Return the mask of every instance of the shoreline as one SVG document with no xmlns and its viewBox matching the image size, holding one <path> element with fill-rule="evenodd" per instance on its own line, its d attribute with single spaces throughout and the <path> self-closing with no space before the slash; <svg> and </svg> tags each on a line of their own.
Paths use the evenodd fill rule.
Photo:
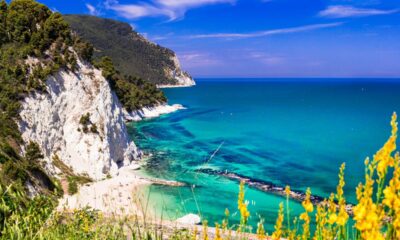
<svg viewBox="0 0 400 240">
<path fill-rule="evenodd" d="M 134 112 L 128 112 L 124 110 L 124 117 L 126 122 L 136 122 L 141 121 L 146 119 L 150 119 L 159 117 L 163 115 L 169 114 L 177 111 L 186 109 L 183 105 L 179 104 L 167 105 L 169 104 L 162 104 L 157 106 L 149 107 L 145 107 L 141 109 L 133 111 Z"/>
<path fill-rule="evenodd" d="M 161 89 L 166 88 L 182 88 L 193 87 L 197 85 L 195 84 L 184 84 L 182 85 L 157 85 L 157 88 Z"/>
<path fill-rule="evenodd" d="M 187 184 L 181 182 L 140 176 L 137 172 L 140 168 L 140 164 L 133 164 L 133 165 L 121 168 L 116 176 L 80 186 L 77 193 L 73 195 L 66 195 L 61 199 L 57 208 L 58 211 L 66 210 L 83 209 L 81 208 L 89 207 L 100 211 L 105 214 L 128 215 L 133 215 L 142 216 L 146 214 L 141 207 L 146 199 L 141 195 L 142 191 L 146 186 L 155 185 L 161 185 L 175 187 L 185 186 Z"/>
<path fill-rule="evenodd" d="M 65 195 L 60 200 L 56 211 L 71 211 L 77 209 L 82 209 L 88 207 L 100 211 L 106 215 L 135 215 L 140 217 L 151 216 L 155 213 L 156 209 L 143 209 L 143 204 L 147 206 L 150 202 L 146 202 L 146 198 L 143 194 L 145 189 L 153 185 L 161 185 L 173 187 L 181 187 L 186 186 L 186 183 L 175 181 L 156 178 L 149 176 L 143 176 L 138 173 L 144 161 L 146 161 L 146 156 L 131 163 L 130 165 L 120 168 L 115 176 L 79 186 L 77 193 L 72 195 Z M 129 113 L 125 111 L 124 116 L 126 122 L 136 122 L 159 117 L 163 115 L 172 113 L 186 108 L 179 104 L 168 105 L 163 104 L 153 107 L 148 107 Z M 189 214 L 179 218 L 171 220 L 163 220 L 171 224 L 179 224 L 188 226 L 200 223 L 201 219 L 197 214 Z"/>
</svg>

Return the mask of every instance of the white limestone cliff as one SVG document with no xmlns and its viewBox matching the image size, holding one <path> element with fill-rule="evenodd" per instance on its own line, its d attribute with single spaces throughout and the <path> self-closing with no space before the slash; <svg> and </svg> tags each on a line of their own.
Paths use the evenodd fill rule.
<svg viewBox="0 0 400 240">
<path fill-rule="evenodd" d="M 171 56 L 171 60 L 174 64 L 174 68 L 172 69 L 165 69 L 166 74 L 170 79 L 174 79 L 176 82 L 176 84 L 164 85 L 157 85 L 158 88 L 165 88 L 184 87 L 188 87 L 195 86 L 196 84 L 192 77 L 186 72 L 182 70 L 180 64 L 179 60 L 175 54 Z"/>
<path fill-rule="evenodd" d="M 78 61 L 77 70 L 73 72 L 62 70 L 47 79 L 46 85 L 47 93 L 32 93 L 21 102 L 19 129 L 25 142 L 34 141 L 41 146 L 46 162 L 51 163 L 53 156 L 57 155 L 61 160 L 79 174 L 86 174 L 96 180 L 102 179 L 109 174 L 116 175 L 120 167 L 129 165 L 135 160 L 140 158 L 141 153 L 129 138 L 125 123 L 123 109 L 118 99 L 111 89 L 107 81 L 102 75 L 100 70 L 94 68 L 89 64 Z M 89 127 L 96 125 L 98 133 L 90 131 L 84 132 L 80 119 L 85 114 L 90 114 L 90 122 Z"/>
</svg>

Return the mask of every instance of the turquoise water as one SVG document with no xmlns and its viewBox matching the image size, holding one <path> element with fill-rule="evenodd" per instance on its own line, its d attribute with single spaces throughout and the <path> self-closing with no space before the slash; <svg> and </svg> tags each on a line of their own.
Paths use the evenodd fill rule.
<svg viewBox="0 0 400 240">
<path fill-rule="evenodd" d="M 202 217 L 212 223 L 223 219 L 225 207 L 229 209 L 235 222 L 238 187 L 238 183 L 221 177 L 200 173 L 196 170 L 200 168 L 211 168 L 237 173 L 251 178 L 273 182 L 280 186 L 290 185 L 293 189 L 304 190 L 310 185 L 313 193 L 324 197 L 336 189 L 338 169 L 341 163 L 346 161 L 346 190 L 348 201 L 355 201 L 354 187 L 363 179 L 363 162 L 366 156 L 370 156 L 380 148 L 390 134 L 390 119 L 392 112 L 400 110 L 400 84 L 377 79 L 352 81 L 341 79 L 340 82 L 320 80 L 293 80 L 266 81 L 246 79 L 236 80 L 213 80 L 199 81 L 197 87 L 189 88 L 165 89 L 170 104 L 179 103 L 184 105 L 187 109 L 160 118 L 130 124 L 130 134 L 140 148 L 153 155 L 142 173 L 156 177 L 182 181 L 193 187 L 175 187 L 153 186 L 149 189 L 151 202 L 164 217 L 173 218 L 190 213 L 200 213 Z M 252 213 L 251 224 L 258 221 L 257 213 L 265 219 L 267 229 L 271 230 L 275 221 L 279 202 L 284 201 L 281 197 L 248 188 L 245 196 L 250 202 L 250 209 Z M 291 201 L 292 214 L 300 214 L 301 204 Z"/>
</svg>

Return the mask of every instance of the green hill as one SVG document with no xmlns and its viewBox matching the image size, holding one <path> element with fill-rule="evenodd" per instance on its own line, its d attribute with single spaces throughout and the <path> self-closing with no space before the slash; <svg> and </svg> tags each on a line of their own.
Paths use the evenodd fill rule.
<svg viewBox="0 0 400 240">
<path fill-rule="evenodd" d="M 117 70 L 123 74 L 141 78 L 159 85 L 170 85 L 179 84 L 178 79 L 182 78 L 191 79 L 189 75 L 181 70 L 175 54 L 172 50 L 160 46 L 150 42 L 142 36 L 133 30 L 129 24 L 109 19 L 106 19 L 93 16 L 83 15 L 65 15 L 64 17 L 74 31 L 81 37 L 92 44 L 95 47 L 94 58 L 98 59 L 104 56 L 109 56 L 115 64 Z"/>
</svg>

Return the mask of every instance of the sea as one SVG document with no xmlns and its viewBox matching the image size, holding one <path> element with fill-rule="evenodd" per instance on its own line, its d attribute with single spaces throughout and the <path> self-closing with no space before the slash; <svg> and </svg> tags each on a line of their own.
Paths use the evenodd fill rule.
<svg viewBox="0 0 400 240">
<path fill-rule="evenodd" d="M 390 135 L 390 120 L 393 112 L 400 112 L 400 79 L 314 79 L 198 79 L 195 87 L 163 89 L 171 104 L 182 104 L 186 109 L 157 118 L 129 124 L 129 133 L 139 148 L 149 155 L 140 173 L 147 176 L 183 182 L 187 186 L 177 187 L 151 185 L 142 193 L 146 203 L 146 208 L 157 209 L 152 212 L 155 218 L 172 220 L 190 213 L 197 214 L 211 225 L 221 222 L 225 217 L 225 209 L 229 210 L 229 221 L 233 225 L 238 223 L 237 199 L 239 188 L 239 182 L 213 173 L 217 172 L 234 173 L 254 181 L 268 182 L 280 187 L 289 186 L 293 189 L 304 192 L 309 186 L 313 195 L 327 197 L 335 190 L 338 183 L 338 172 L 341 164 L 346 162 L 345 177 L 345 192 L 346 200 L 351 203 L 356 203 L 355 188 L 364 178 L 364 160 L 379 150 Z M 261 217 L 264 221 L 265 228 L 271 232 L 275 223 L 280 203 L 287 201 L 284 197 L 247 186 L 245 195 L 251 215 L 249 225 L 255 228 Z M 290 218 L 297 216 L 303 211 L 300 202 L 289 200 Z"/>
</svg>

